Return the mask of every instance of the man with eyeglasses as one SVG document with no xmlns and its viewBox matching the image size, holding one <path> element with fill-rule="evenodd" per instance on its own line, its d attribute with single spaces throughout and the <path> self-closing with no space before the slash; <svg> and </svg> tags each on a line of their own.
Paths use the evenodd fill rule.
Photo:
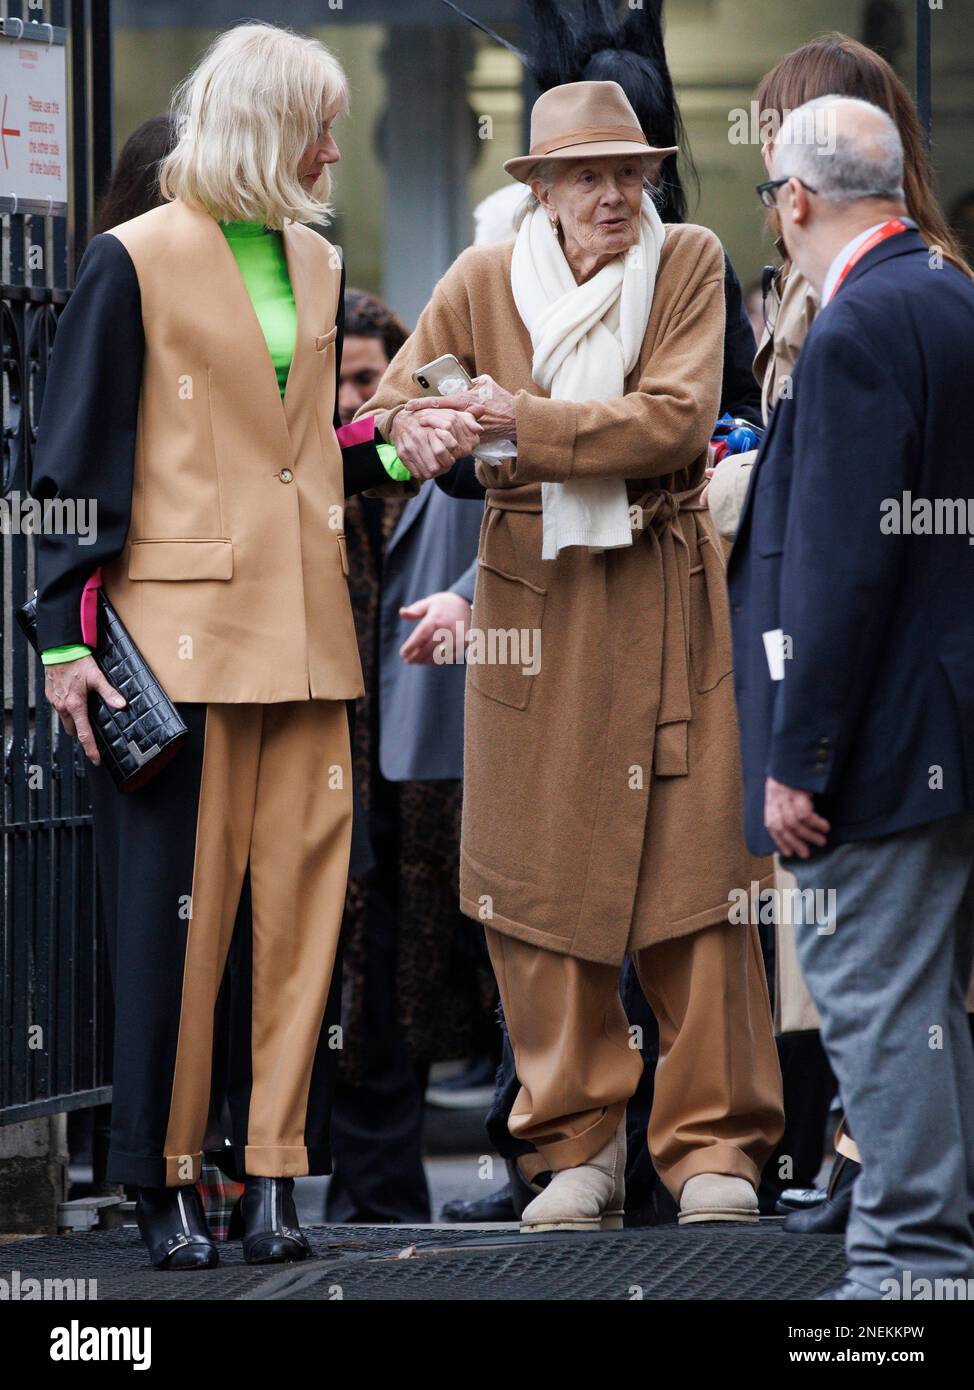
<svg viewBox="0 0 974 1390">
<path fill-rule="evenodd" d="M 846 1301 L 906 1297 L 919 1280 L 974 1279 L 974 1053 L 963 1000 L 974 957 L 974 627 L 969 613 L 974 574 L 974 503 L 967 528 L 929 525 L 950 498 L 974 496 L 967 417 L 974 324 L 974 283 L 919 237 L 904 201 L 902 146 L 895 125 L 885 113 L 863 101 L 827 96 L 794 111 L 781 128 L 770 179 L 758 192 L 777 211 L 788 255 L 819 295 L 822 304 L 754 467 L 729 571 L 748 843 L 756 854 L 777 847 L 816 914 L 795 929 L 799 958 L 822 1023 L 822 1035 L 863 1160 L 847 1233 L 848 1275 L 819 1298 Z M 829 148 L 793 138 L 812 124 L 829 123 Z"/>
</svg>

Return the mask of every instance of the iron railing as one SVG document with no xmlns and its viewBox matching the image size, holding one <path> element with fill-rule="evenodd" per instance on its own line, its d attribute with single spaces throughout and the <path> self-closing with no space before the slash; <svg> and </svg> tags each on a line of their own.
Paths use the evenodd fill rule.
<svg viewBox="0 0 974 1390">
<path fill-rule="evenodd" d="M 2 341 L 2 443 L 0 475 L 3 515 L 0 632 L 3 733 L 2 844 L 0 868 L 0 1124 L 100 1103 L 110 1098 L 110 998 L 105 950 L 96 919 L 92 826 L 83 765 L 75 740 L 66 737 L 43 696 L 43 669 L 24 641 L 12 617 L 34 588 L 33 542 L 23 504 L 29 496 L 32 454 L 49 355 L 59 313 L 69 295 L 75 267 L 87 237 L 93 193 L 110 165 L 111 76 L 107 0 L 49 0 L 43 13 L 25 3 L 8 3 L 3 13 L 4 32 L 18 34 L 24 24 L 24 41 L 67 43 L 70 156 L 69 203 L 66 215 L 45 215 L 33 206 L 17 211 L 0 182 L 3 233 L 0 314 Z"/>
</svg>

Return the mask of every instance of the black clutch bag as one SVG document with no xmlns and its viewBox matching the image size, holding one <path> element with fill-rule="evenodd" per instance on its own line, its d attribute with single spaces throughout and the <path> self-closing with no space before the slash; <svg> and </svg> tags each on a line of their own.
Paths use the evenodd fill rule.
<svg viewBox="0 0 974 1390">
<path fill-rule="evenodd" d="M 89 710 L 93 731 L 103 762 L 120 792 L 129 793 L 144 785 L 169 761 L 187 737 L 187 727 L 131 637 L 105 593 L 97 589 L 98 642 L 92 656 L 108 681 L 128 701 L 125 709 L 115 710 L 93 693 L 89 699 Z M 16 612 L 16 617 L 30 644 L 37 650 L 36 595 Z"/>
</svg>

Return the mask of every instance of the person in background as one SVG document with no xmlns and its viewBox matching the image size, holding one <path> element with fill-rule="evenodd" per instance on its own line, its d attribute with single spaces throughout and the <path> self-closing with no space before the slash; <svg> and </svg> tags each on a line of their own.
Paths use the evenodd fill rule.
<svg viewBox="0 0 974 1390">
<path fill-rule="evenodd" d="M 778 924 L 776 947 L 776 1014 L 781 1033 L 779 1044 L 785 1088 L 786 1129 L 778 1153 L 792 1159 L 790 1182 L 798 1183 L 801 1208 L 786 1215 L 785 1230 L 805 1234 L 842 1232 L 849 1215 L 853 1185 L 860 1172 L 858 1148 L 842 1122 L 835 1136 L 836 1156 L 827 1189 L 814 1189 L 813 1176 L 820 1165 L 821 1145 L 834 1081 L 819 1039 L 817 1016 L 800 975 L 791 925 Z M 932 168 L 913 99 L 887 61 L 868 47 L 840 33 L 829 33 L 791 52 L 763 77 L 756 94 L 758 109 L 782 120 L 787 112 L 827 93 L 861 98 L 887 112 L 897 126 L 904 152 L 905 201 L 925 240 L 959 268 L 964 266 L 962 254 L 947 226 L 937 202 Z M 768 216 L 784 260 L 773 280 L 766 304 L 767 324 L 753 368 L 761 386 L 765 424 L 781 399 L 788 395 L 799 354 L 819 307 L 816 291 L 789 262 L 773 205 Z M 728 457 L 717 466 L 705 495 L 721 535 L 734 538 L 756 453 L 752 452 Z M 794 888 L 793 876 L 778 863 L 776 880 L 780 889 Z M 761 152 L 769 170 L 774 150 L 773 143 Z M 771 1176 L 777 1159 L 774 1155 L 766 1170 Z"/>
<path fill-rule="evenodd" d="M 345 1039 L 332 1113 L 333 1174 L 326 1199 L 326 1218 L 332 1221 L 425 1223 L 430 1220 L 429 1196 L 422 1160 L 424 1090 L 431 1062 L 485 1050 L 492 1035 L 493 981 L 485 951 L 479 960 L 457 902 L 461 800 L 464 666 L 436 664 L 433 659 L 433 632 L 469 628 L 482 504 L 456 504 L 429 482 L 409 501 L 360 496 L 347 499 L 345 515 L 349 584 L 366 690 L 357 703 L 352 759 L 376 863 L 367 874 L 351 876 L 343 921 L 343 1026 Z M 339 384 L 339 408 L 345 425 L 374 393 L 383 374 L 409 334 L 390 309 L 364 290 L 348 289 L 345 296 L 345 334 Z"/>
<path fill-rule="evenodd" d="M 931 249 L 908 212 L 900 134 L 886 111 L 857 99 L 826 95 L 795 109 L 782 124 L 761 198 L 774 199 L 787 252 L 821 306 L 795 368 L 792 392 L 778 404 L 755 470 L 729 568 L 748 843 L 755 853 L 776 847 L 816 910 L 796 928 L 797 954 L 822 1022 L 822 1036 L 862 1159 L 847 1226 L 848 1275 L 818 1296 L 830 1302 L 908 1298 L 927 1281 L 974 1281 L 974 1051 L 964 1005 L 974 957 L 974 657 L 970 612 L 974 557 L 967 526 L 921 524 L 916 513 L 969 490 L 970 442 L 960 401 L 969 387 L 969 346 L 974 338 L 974 281 Z M 807 131 L 828 126 L 830 150 L 825 159 Z"/>
<path fill-rule="evenodd" d="M 164 202 L 159 183 L 160 166 L 176 142 L 177 132 L 172 113 L 166 112 L 150 118 L 141 124 L 127 139 L 113 168 L 109 184 L 96 208 L 92 229 L 92 236 L 98 235 L 153 208 L 160 206 Z"/>
</svg>

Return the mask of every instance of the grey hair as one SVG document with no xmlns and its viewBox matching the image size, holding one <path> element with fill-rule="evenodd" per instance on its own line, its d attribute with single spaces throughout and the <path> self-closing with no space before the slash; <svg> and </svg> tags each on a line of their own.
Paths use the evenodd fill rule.
<svg viewBox="0 0 974 1390">
<path fill-rule="evenodd" d="M 530 169 L 530 177 L 539 179 L 547 190 L 554 184 L 557 167 L 556 161 L 550 160 L 541 162 Z M 513 219 L 515 230 L 519 229 L 524 219 L 540 205 L 538 200 L 530 186 L 526 186 L 526 194 L 524 200 L 518 205 Z"/>
<path fill-rule="evenodd" d="M 820 196 L 835 204 L 846 204 L 871 197 L 903 201 L 903 146 L 896 124 L 884 110 L 864 100 L 825 94 L 787 113 L 774 144 L 774 169 L 776 177 L 797 177 L 815 189 Z M 849 108 L 854 115 L 871 118 L 865 126 L 856 121 L 840 124 L 836 118 L 839 108 Z"/>
</svg>

